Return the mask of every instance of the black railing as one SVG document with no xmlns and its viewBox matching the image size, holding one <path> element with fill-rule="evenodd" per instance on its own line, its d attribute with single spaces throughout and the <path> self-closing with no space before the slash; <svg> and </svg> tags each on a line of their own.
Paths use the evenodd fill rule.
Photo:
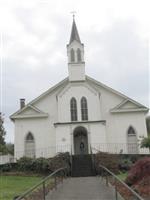
<svg viewBox="0 0 150 200">
<path fill-rule="evenodd" d="M 141 196 L 130 187 L 124 182 L 120 180 L 117 176 L 108 169 L 102 165 L 99 165 L 99 166 L 101 169 L 101 175 L 102 179 L 104 176 L 106 179 L 106 184 L 108 187 L 110 182 L 114 187 L 115 191 L 115 200 L 118 200 L 119 199 L 119 195 L 120 195 L 126 200 L 144 200 Z M 126 193 L 124 194 L 120 193 L 123 191 Z"/>
<path fill-rule="evenodd" d="M 70 174 L 72 177 L 72 172 L 73 166 L 72 168 L 73 163 L 72 152 L 72 146 L 71 144 L 70 155 L 70 166 L 71 164 L 70 168 L 71 172 L 70 170 Z"/>
<path fill-rule="evenodd" d="M 95 164 L 95 160 L 94 156 L 91 145 L 90 146 L 90 152 L 92 160 L 92 166 L 94 173 L 96 171 Z"/>
<path fill-rule="evenodd" d="M 13 199 L 18 200 L 44 200 L 46 199 L 46 195 L 53 189 L 57 190 L 57 184 L 59 183 L 63 183 L 63 178 L 66 178 L 67 173 L 67 169 L 65 168 L 61 168 L 52 173 L 30 189 L 26 191 L 26 192 L 19 196 Z"/>
</svg>

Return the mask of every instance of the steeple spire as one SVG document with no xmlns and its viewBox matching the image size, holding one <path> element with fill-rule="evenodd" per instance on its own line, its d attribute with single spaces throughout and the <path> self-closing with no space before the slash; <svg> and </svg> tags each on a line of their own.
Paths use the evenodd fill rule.
<svg viewBox="0 0 150 200">
<path fill-rule="evenodd" d="M 70 40 L 69 44 L 70 44 L 75 40 L 79 42 L 80 43 L 81 43 L 80 39 L 77 28 L 75 21 L 74 17 L 75 19 L 75 15 L 73 13 L 73 20 L 71 33 Z"/>
<path fill-rule="evenodd" d="M 74 17 L 74 12 L 72 12 L 73 14 L 73 20 L 71 33 L 69 45 L 68 43 L 67 48 L 68 63 L 69 81 L 85 81 L 85 70 L 84 53 L 84 45 L 85 44 L 81 43 L 77 28 Z"/>
</svg>

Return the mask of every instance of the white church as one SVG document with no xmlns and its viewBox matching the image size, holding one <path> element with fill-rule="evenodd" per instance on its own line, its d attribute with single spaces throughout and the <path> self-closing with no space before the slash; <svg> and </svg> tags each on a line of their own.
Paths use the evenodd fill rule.
<svg viewBox="0 0 150 200">
<path fill-rule="evenodd" d="M 148 111 L 148 108 L 94 79 L 85 74 L 84 45 L 80 39 L 74 18 L 71 33 L 69 44 L 67 45 L 68 65 L 68 77 L 63 80 L 48 90 L 32 101 L 25 105 L 25 99 L 20 99 L 20 109 L 10 117 L 15 126 L 15 156 L 17 159 L 23 156 L 34 157 L 51 157 L 55 155 L 59 152 L 69 152 L 72 154 L 86 154 L 90 153 L 92 148 L 92 152 L 100 151 L 105 152 L 116 153 L 133 154 L 142 153 L 139 143 L 142 137 L 147 135 L 145 116 Z"/>
</svg>

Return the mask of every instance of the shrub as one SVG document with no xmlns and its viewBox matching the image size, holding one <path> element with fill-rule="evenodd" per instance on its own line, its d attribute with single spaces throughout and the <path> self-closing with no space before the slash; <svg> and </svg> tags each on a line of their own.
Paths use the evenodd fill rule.
<svg viewBox="0 0 150 200">
<path fill-rule="evenodd" d="M 8 172 L 12 169 L 11 164 L 7 163 L 6 164 L 0 165 L 0 172 Z"/>
<path fill-rule="evenodd" d="M 134 190 L 138 191 L 138 192 L 141 196 L 145 197 L 145 200 L 146 200 L 147 197 L 150 197 L 150 176 L 146 176 L 148 177 L 144 177 L 137 183 L 139 184 L 135 184 L 133 187 Z"/>
<path fill-rule="evenodd" d="M 35 163 L 35 159 L 27 157 L 24 157 L 20 158 L 18 161 L 17 159 L 18 166 L 18 170 L 23 171 L 34 171 L 35 165 L 34 161 Z"/>
<path fill-rule="evenodd" d="M 148 148 L 150 152 L 150 137 L 146 137 L 148 138 L 143 138 L 141 142 L 141 147 L 144 148 Z"/>
<path fill-rule="evenodd" d="M 35 159 L 34 164 L 34 171 L 38 173 L 46 173 L 50 172 L 49 167 L 49 159 L 47 159 L 42 157 L 40 158 Z"/>
<path fill-rule="evenodd" d="M 18 166 L 18 170 L 24 172 L 24 171 L 36 173 L 42 173 L 46 174 L 54 171 L 60 168 L 62 168 L 66 167 L 68 172 L 70 171 L 70 158 L 69 153 L 59 153 L 59 154 L 55 156 L 52 158 L 45 158 L 41 157 L 36 159 L 34 158 L 24 157 L 20 158 L 17 162 Z"/>
<path fill-rule="evenodd" d="M 18 167 L 17 163 L 8 163 L 0 165 L 0 172 L 7 172 L 14 171 L 18 168 L 17 165 Z"/>
<path fill-rule="evenodd" d="M 132 162 L 130 159 L 121 159 L 118 166 L 119 166 L 119 170 L 123 172 L 124 172 L 128 171 L 131 167 L 133 163 Z"/>
<path fill-rule="evenodd" d="M 49 170 L 53 172 L 54 171 L 60 168 L 67 168 L 67 172 L 70 173 L 70 157 L 68 152 L 64 153 L 60 153 L 54 157 L 49 160 Z"/>
<path fill-rule="evenodd" d="M 119 161 L 119 156 L 116 154 L 112 154 L 100 152 L 99 151 L 96 155 L 95 153 L 95 165 L 96 171 L 99 175 L 101 172 L 101 168 L 99 166 L 100 164 L 104 166 L 114 173 L 116 174 L 119 173 L 119 169 L 118 165 Z"/>
<path fill-rule="evenodd" d="M 131 186 L 138 183 L 139 182 L 145 177 L 149 177 L 148 176 L 150 177 L 150 157 L 146 157 L 144 158 L 143 158 L 138 161 L 132 166 L 130 172 L 129 170 L 128 176 L 126 180 L 126 183 Z"/>
</svg>

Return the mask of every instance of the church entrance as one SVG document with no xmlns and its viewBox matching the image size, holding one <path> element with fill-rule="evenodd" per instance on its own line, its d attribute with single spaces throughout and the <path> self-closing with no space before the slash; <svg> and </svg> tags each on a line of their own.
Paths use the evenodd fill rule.
<svg viewBox="0 0 150 200">
<path fill-rule="evenodd" d="M 79 127 L 75 128 L 75 129 L 73 133 L 74 139 L 74 154 L 88 154 L 88 141 L 87 132 L 86 128 L 82 127 Z"/>
</svg>

